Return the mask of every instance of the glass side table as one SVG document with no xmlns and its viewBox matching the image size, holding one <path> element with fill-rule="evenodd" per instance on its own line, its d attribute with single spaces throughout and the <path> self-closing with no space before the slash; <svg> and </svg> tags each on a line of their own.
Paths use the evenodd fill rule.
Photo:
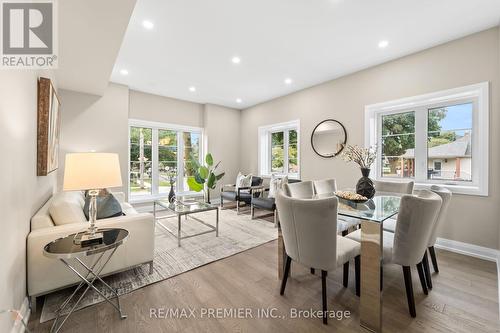
<svg viewBox="0 0 500 333">
<path fill-rule="evenodd" d="M 57 315 L 51 328 L 51 332 L 58 332 L 76 308 L 85 295 L 91 288 L 94 290 L 116 309 L 119 314 L 121 319 L 128 317 L 122 312 L 118 292 L 101 279 L 100 274 L 111 258 L 119 246 L 123 244 L 127 239 L 129 234 L 128 230 L 116 228 L 117 229 L 99 229 L 98 231 L 103 233 L 103 243 L 99 244 L 82 247 L 78 240 L 84 232 L 69 235 L 58 239 L 44 246 L 44 255 L 50 258 L 58 259 L 82 280 L 71 295 L 63 302 L 57 311 Z M 99 280 L 105 288 L 112 292 L 113 296 L 108 298 L 95 285 Z M 98 255 L 96 261 L 91 265 L 86 264 L 82 259 L 84 256 Z M 87 286 L 75 303 L 70 308 L 70 303 L 80 289 L 85 286 Z M 80 273 L 78 267 L 83 268 L 84 273 Z M 64 316 L 62 315 L 69 307 L 69 312 Z M 116 297 L 116 304 L 111 301 Z"/>
</svg>

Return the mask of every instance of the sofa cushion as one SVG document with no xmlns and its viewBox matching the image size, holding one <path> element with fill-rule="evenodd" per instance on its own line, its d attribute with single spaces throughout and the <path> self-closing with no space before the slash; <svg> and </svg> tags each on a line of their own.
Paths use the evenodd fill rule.
<svg viewBox="0 0 500 333">
<path fill-rule="evenodd" d="M 118 200 L 108 191 L 105 189 L 100 191 L 98 196 L 96 200 L 97 204 L 97 220 L 102 219 L 114 217 L 121 216 L 123 215 L 122 208 Z M 86 219 L 89 220 L 89 211 L 91 196 L 86 194 L 85 200 L 85 204 L 83 209 Z"/>
<path fill-rule="evenodd" d="M 256 207 L 269 210 L 274 210 L 276 207 L 275 202 L 275 198 L 252 198 L 252 204 Z"/>
<path fill-rule="evenodd" d="M 82 192 L 76 191 L 70 192 L 62 192 L 55 194 L 52 200 L 49 209 L 49 213 L 55 225 L 61 225 L 73 223 L 78 223 L 85 222 L 86 220 L 83 210 L 84 200 Z"/>
</svg>

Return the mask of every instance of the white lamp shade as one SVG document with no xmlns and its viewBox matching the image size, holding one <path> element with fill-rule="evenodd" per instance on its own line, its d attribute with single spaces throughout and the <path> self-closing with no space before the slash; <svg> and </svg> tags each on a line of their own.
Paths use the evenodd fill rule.
<svg viewBox="0 0 500 333">
<path fill-rule="evenodd" d="M 63 191 L 88 190 L 101 189 L 112 187 L 118 187 L 122 185 L 121 173 L 118 154 L 110 153 L 68 153 L 65 158 L 64 184 Z"/>
</svg>

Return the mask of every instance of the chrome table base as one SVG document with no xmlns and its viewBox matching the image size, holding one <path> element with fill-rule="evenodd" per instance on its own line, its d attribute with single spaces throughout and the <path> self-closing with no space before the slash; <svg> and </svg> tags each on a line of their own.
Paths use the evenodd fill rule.
<svg viewBox="0 0 500 333">
<path fill-rule="evenodd" d="M 87 271 L 86 275 L 81 273 L 66 259 L 60 259 L 64 264 L 82 280 L 71 295 L 63 302 L 57 311 L 57 315 L 54 321 L 50 332 L 58 332 L 77 307 L 83 298 L 90 289 L 94 290 L 116 309 L 121 319 L 128 318 L 122 311 L 120 304 L 119 296 L 115 289 L 114 289 L 101 279 L 100 274 L 115 252 L 117 248 L 112 249 L 114 250 L 102 252 L 95 262 L 90 267 L 77 257 L 74 258 L 77 263 Z M 94 285 L 97 281 L 101 282 L 105 288 L 112 292 L 113 296 L 108 298 L 105 294 Z M 80 289 L 85 286 L 87 286 L 75 303 L 70 307 L 70 303 Z M 71 308 L 67 314 L 63 314 L 67 308 Z M 113 298 L 116 298 L 116 304 L 112 302 Z M 106 259 L 104 260 L 106 252 L 109 253 Z"/>
</svg>

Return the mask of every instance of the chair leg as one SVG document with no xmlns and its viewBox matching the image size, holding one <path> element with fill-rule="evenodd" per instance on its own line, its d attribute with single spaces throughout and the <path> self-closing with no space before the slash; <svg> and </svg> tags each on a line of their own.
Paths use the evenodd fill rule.
<svg viewBox="0 0 500 333">
<path fill-rule="evenodd" d="M 278 214 L 277 209 L 274 209 L 274 225 L 277 229 L 278 225 Z"/>
<path fill-rule="evenodd" d="M 435 253 L 434 246 L 432 246 L 428 248 L 432 263 L 435 273 L 439 273 L 439 271 L 436 254 Z"/>
<path fill-rule="evenodd" d="M 254 217 L 254 206 L 252 203 L 250 207 L 251 218 L 253 221 Z"/>
<path fill-rule="evenodd" d="M 315 269 L 314 268 L 310 268 L 310 273 L 314 275 L 315 273 Z"/>
<path fill-rule="evenodd" d="M 323 324 L 327 325 L 327 290 L 326 283 L 327 271 L 322 270 L 321 272 L 322 280 L 322 299 L 323 319 Z"/>
<path fill-rule="evenodd" d="M 356 296 L 360 297 L 360 257 L 359 255 L 355 257 L 355 284 Z"/>
<path fill-rule="evenodd" d="M 343 285 L 346 289 L 348 287 L 349 271 L 349 261 L 345 263 L 344 262 L 343 269 Z"/>
<path fill-rule="evenodd" d="M 29 297 L 31 313 L 34 317 L 34 315 L 36 312 L 37 299 L 36 296 L 31 296 Z"/>
<path fill-rule="evenodd" d="M 220 206 L 221 210 L 224 208 L 223 203 L 223 198 L 221 195 L 220 200 Z"/>
<path fill-rule="evenodd" d="M 428 295 L 427 283 L 425 278 L 423 266 L 422 262 L 421 262 L 416 265 L 420 281 L 423 291 L 425 295 Z"/>
<path fill-rule="evenodd" d="M 239 213 L 239 200 L 237 200 L 236 203 L 236 209 L 238 215 Z"/>
<path fill-rule="evenodd" d="M 280 292 L 280 295 L 283 295 L 285 290 L 286 284 L 288 277 L 290 269 L 291 263 L 291 259 L 287 254 L 286 256 L 286 261 L 285 268 L 282 280 Z"/>
<path fill-rule="evenodd" d="M 152 274 L 154 272 L 153 265 L 153 261 L 152 261 L 150 262 L 149 263 L 149 274 Z"/>
<path fill-rule="evenodd" d="M 342 231 L 341 235 L 344 237 L 345 236 L 348 234 L 348 230 L 343 230 L 345 231 Z"/>
<path fill-rule="evenodd" d="M 426 280 L 428 289 L 430 290 L 433 288 L 431 274 L 430 275 L 430 270 L 428 258 L 427 251 L 425 253 L 422 261 Z"/>
<path fill-rule="evenodd" d="M 409 310 L 411 317 L 416 317 L 415 301 L 414 298 L 411 273 L 411 268 L 408 266 L 403 266 L 403 272 L 405 285 Z"/>
</svg>

